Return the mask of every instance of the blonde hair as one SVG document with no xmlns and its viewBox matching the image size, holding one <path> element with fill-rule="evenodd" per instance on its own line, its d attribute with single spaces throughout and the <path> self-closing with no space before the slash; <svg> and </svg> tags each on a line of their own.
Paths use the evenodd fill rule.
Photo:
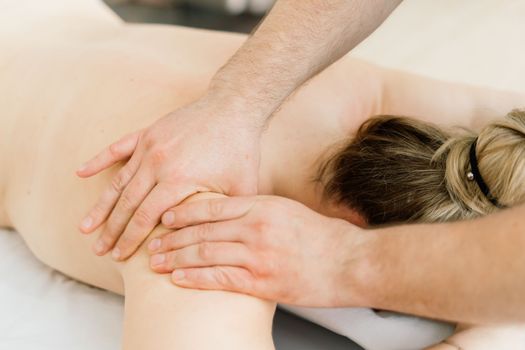
<svg viewBox="0 0 525 350">
<path fill-rule="evenodd" d="M 350 142 L 342 147 L 321 167 L 318 179 L 323 183 L 325 195 L 358 211 L 370 225 L 379 225 L 388 223 L 418 221 L 428 222 L 445 221 L 472 218 L 499 210 L 482 192 L 477 182 L 468 180 L 467 174 L 471 169 L 468 150 L 476 139 L 476 156 L 480 173 L 492 194 L 503 206 L 513 206 L 525 201 L 525 111 L 513 110 L 504 119 L 492 123 L 483 128 L 479 134 L 463 129 L 456 129 L 448 132 L 428 123 L 405 117 L 389 116 L 377 116 L 364 123 Z"/>
</svg>

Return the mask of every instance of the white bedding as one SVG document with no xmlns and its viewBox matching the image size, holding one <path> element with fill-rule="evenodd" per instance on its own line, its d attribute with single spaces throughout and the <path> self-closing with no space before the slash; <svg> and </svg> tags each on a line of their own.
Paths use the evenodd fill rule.
<svg viewBox="0 0 525 350">
<path fill-rule="evenodd" d="M 19 235 L 15 232 L 0 230 L 0 350 L 6 350 L 115 350 L 120 348 L 123 316 L 123 298 L 112 293 L 93 288 L 72 280 L 40 263 L 31 253 Z"/>
<path fill-rule="evenodd" d="M 370 38 L 352 54 L 385 65 L 443 79 L 525 92 L 525 0 L 405 0 L 391 18 Z M 58 350 L 67 349 L 118 349 L 120 344 L 123 304 L 121 297 L 73 281 L 40 264 L 31 254 L 16 233 L 0 230 L 0 350 L 7 349 L 25 350 L 42 349 Z M 415 349 L 445 336 L 451 329 L 440 325 L 431 325 L 425 321 L 388 315 L 378 316 L 370 310 L 360 309 L 346 310 L 292 309 L 297 313 L 349 337 L 369 349 Z"/>
</svg>

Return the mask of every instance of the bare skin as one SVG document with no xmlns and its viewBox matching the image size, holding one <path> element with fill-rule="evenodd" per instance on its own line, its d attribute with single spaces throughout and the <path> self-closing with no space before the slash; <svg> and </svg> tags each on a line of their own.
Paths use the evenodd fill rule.
<svg viewBox="0 0 525 350">
<path fill-rule="evenodd" d="M 253 36 L 249 38 L 213 78 L 208 88 L 197 101 L 167 114 L 144 130 L 137 140 L 133 155 L 114 179 L 120 186 L 108 188 L 101 196 L 95 207 L 81 222 L 82 231 L 91 232 L 107 221 L 99 241 L 100 252 L 107 253 L 110 249 L 115 260 L 123 260 L 130 256 L 145 237 L 159 222 L 164 212 L 192 193 L 210 191 L 233 195 L 257 194 L 259 164 L 261 155 L 261 135 L 268 119 L 289 95 L 304 82 L 342 56 L 372 32 L 402 0 L 339 0 L 309 1 L 279 0 Z M 78 170 L 81 177 L 96 174 L 96 167 L 89 163 Z M 206 152 L 202 150 L 203 143 L 208 146 Z"/>
<path fill-rule="evenodd" d="M 274 303 L 239 294 L 182 289 L 172 285 L 168 276 L 160 276 L 150 271 L 148 255 L 144 246 L 127 263 L 117 263 L 108 257 L 97 258 L 91 251 L 97 235 L 83 236 L 76 233 L 77 222 L 108 184 L 120 165 L 89 181 L 81 181 L 73 175 L 77 163 L 115 138 L 148 125 L 159 115 L 180 107 L 199 97 L 204 91 L 214 72 L 243 43 L 243 36 L 160 26 L 124 25 L 96 1 L 71 2 L 55 0 L 38 6 L 32 1 L 19 1 L 1 16 L 5 30 L 0 34 L 2 78 L 0 88 L 3 103 L 0 132 L 0 163 L 5 170 L 0 176 L 2 226 L 16 228 L 37 257 L 46 264 L 76 279 L 126 296 L 124 348 L 129 349 L 170 348 L 231 349 L 269 349 L 273 347 L 270 330 Z M 262 139 L 259 193 L 288 196 L 323 214 L 358 222 L 359 218 L 350 210 L 321 203 L 317 190 L 310 180 L 321 156 L 336 140 L 347 138 L 368 116 L 379 113 L 399 113 L 421 115 L 450 124 L 472 125 L 497 116 L 516 105 L 519 96 L 444 83 L 384 70 L 350 59 L 345 59 L 316 78 L 283 107 Z M 464 103 L 447 105 L 429 103 L 426 93 L 433 95 L 449 93 Z M 168 231 L 160 226 L 151 235 L 152 239 Z M 407 104 L 387 102 L 404 98 Z M 425 93 L 419 88 L 423 82 L 428 88 Z M 473 112 L 481 106 L 485 114 Z M 36 34 L 26 36 L 27 29 Z"/>
</svg>

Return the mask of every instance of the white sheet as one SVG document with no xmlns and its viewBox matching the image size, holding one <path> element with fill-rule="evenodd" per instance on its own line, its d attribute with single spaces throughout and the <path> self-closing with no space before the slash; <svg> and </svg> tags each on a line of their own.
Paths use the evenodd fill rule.
<svg viewBox="0 0 525 350">
<path fill-rule="evenodd" d="M 74 281 L 40 263 L 27 248 L 19 235 L 15 232 L 0 230 L 0 316 L 0 350 L 8 349 L 25 350 L 64 350 L 68 349 L 83 350 L 115 350 L 120 348 L 123 302 L 122 297 Z M 304 313 L 307 319 L 311 319 L 340 334 L 357 335 L 359 343 L 373 349 L 417 349 L 418 345 L 431 343 L 433 339 L 441 339 L 450 332 L 450 328 L 443 326 L 437 326 L 426 321 L 410 317 L 402 318 L 395 316 L 381 317 L 367 309 L 335 309 L 331 310 L 311 309 L 292 309 L 293 312 Z M 380 332 L 382 336 L 378 340 L 376 332 Z M 413 347 L 407 347 L 407 339 Z"/>
<path fill-rule="evenodd" d="M 352 54 L 384 66 L 400 69 L 440 79 L 520 92 L 525 92 L 525 0 L 404 0 L 391 17 L 364 42 L 355 49 Z"/>
<path fill-rule="evenodd" d="M 76 282 L 45 266 L 34 257 L 18 234 L 0 229 L 0 350 L 94 350 L 115 350 L 120 348 L 123 316 L 123 298 L 112 293 L 104 291 Z"/>
<path fill-rule="evenodd" d="M 406 0 L 392 17 L 368 40 L 355 51 L 354 55 L 385 65 L 439 78 L 517 91 L 525 91 L 525 1 L 519 0 Z M 33 258 L 17 234 L 0 231 L 0 339 L 0 349 L 32 350 L 93 349 L 119 349 L 123 306 L 121 297 L 77 283 L 45 267 Z M 410 349 L 431 342 L 447 333 L 447 329 L 412 318 L 403 319 L 383 317 L 362 309 L 344 310 L 294 309 L 293 311 L 347 336 L 370 349 Z"/>
</svg>

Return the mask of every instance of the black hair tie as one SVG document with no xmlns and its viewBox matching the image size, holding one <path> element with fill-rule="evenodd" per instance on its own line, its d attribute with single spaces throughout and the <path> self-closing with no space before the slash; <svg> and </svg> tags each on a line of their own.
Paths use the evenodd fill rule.
<svg viewBox="0 0 525 350">
<path fill-rule="evenodd" d="M 499 208 L 505 208 L 505 206 L 500 204 L 497 199 L 491 193 L 489 188 L 483 179 L 480 173 L 477 159 L 476 155 L 477 137 L 472 144 L 469 152 L 470 164 L 471 172 L 467 173 L 467 177 L 469 181 L 475 180 L 477 184 L 481 191 L 488 200 L 495 206 Z"/>
</svg>

